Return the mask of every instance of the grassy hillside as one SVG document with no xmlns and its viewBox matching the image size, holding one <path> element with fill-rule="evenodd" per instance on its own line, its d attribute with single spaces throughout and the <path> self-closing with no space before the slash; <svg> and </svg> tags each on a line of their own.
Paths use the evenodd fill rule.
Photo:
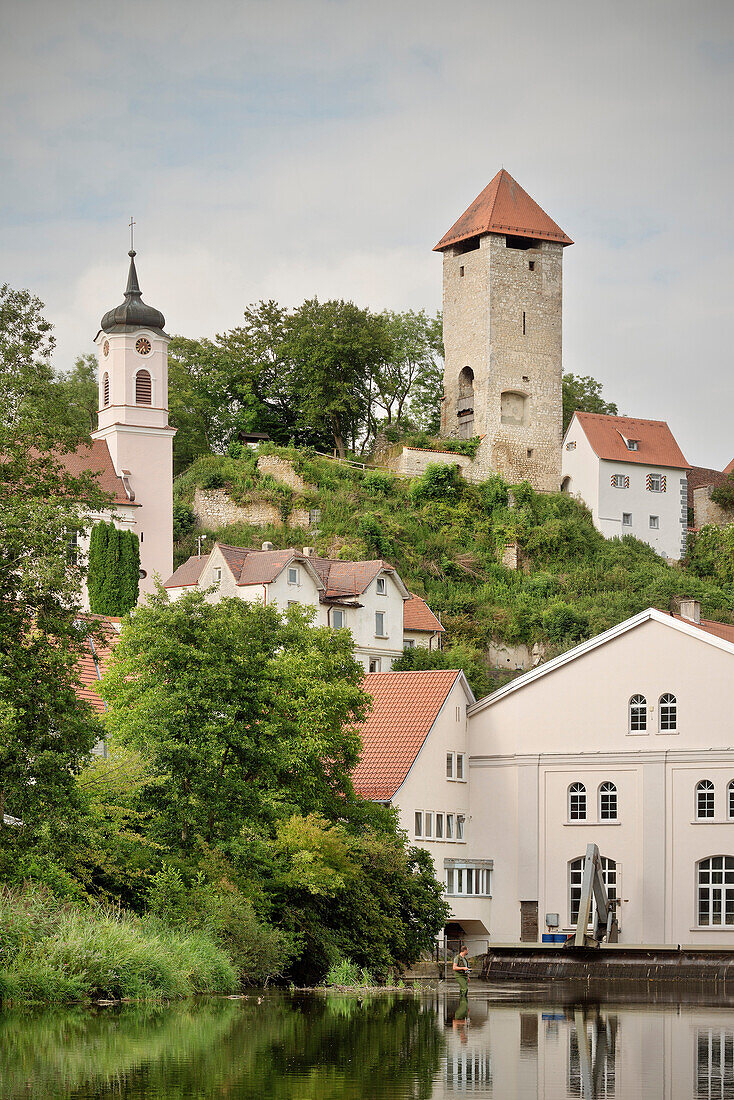
<svg viewBox="0 0 734 1100">
<path fill-rule="evenodd" d="M 235 502 L 265 500 L 277 503 L 284 519 L 295 504 L 322 510 L 317 532 L 281 527 L 256 528 L 238 524 L 206 534 L 232 544 L 258 546 L 266 538 L 277 547 L 315 545 L 320 555 L 351 559 L 381 556 L 395 565 L 409 588 L 425 598 L 442 619 L 450 640 L 484 649 L 492 638 L 510 643 L 542 643 L 555 650 L 602 631 L 650 605 L 668 609 L 676 595 L 700 599 L 705 617 L 734 622 L 734 586 L 725 572 L 716 575 L 717 569 L 671 566 L 646 545 L 630 537 L 606 541 L 594 528 L 585 506 L 563 494 L 537 494 L 526 483 L 511 489 L 497 477 L 475 486 L 464 482 L 451 468 L 433 466 L 420 478 L 407 481 L 381 471 L 364 471 L 316 457 L 312 452 L 266 446 L 260 449 L 289 459 L 314 490 L 304 498 L 256 471 L 257 454 L 235 447 L 233 456 L 209 456 L 198 460 L 176 480 L 176 564 L 196 550 L 191 505 L 195 488 L 225 488 Z M 520 543 L 525 563 L 524 571 L 510 571 L 500 563 L 503 547 L 512 540 Z"/>
</svg>

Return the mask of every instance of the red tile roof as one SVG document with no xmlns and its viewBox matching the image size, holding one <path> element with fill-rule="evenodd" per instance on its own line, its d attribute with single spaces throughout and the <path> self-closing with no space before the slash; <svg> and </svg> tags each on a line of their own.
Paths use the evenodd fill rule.
<svg viewBox="0 0 734 1100">
<path fill-rule="evenodd" d="M 734 625 L 717 622 L 712 620 L 702 619 L 697 623 L 692 620 L 686 619 L 679 614 L 674 613 L 673 617 L 691 625 L 698 627 L 706 632 L 730 642 L 734 643 Z"/>
<path fill-rule="evenodd" d="M 200 575 L 210 556 L 209 554 L 198 556 L 194 555 L 189 558 L 175 570 L 171 577 L 166 581 L 164 587 L 169 588 L 174 588 L 188 586 L 197 585 Z"/>
<path fill-rule="evenodd" d="M 105 712 L 105 705 L 98 691 L 98 685 L 119 636 L 117 626 L 120 621 L 118 617 L 96 616 L 88 616 L 96 635 L 87 639 L 87 649 L 80 659 L 78 669 L 80 685 L 77 689 L 78 695 L 90 703 L 94 710 L 101 714 Z"/>
<path fill-rule="evenodd" d="M 488 233 L 507 234 L 559 242 L 566 246 L 574 243 L 503 168 L 461 216 L 435 247 L 433 251 L 440 251 L 471 237 Z"/>
<path fill-rule="evenodd" d="M 361 756 L 353 774 L 354 789 L 364 797 L 373 800 L 391 799 L 405 779 L 429 733 L 452 687 L 461 673 L 455 670 L 422 671 L 373 673 L 366 676 L 363 683 L 364 688 L 372 698 L 372 710 L 359 730 L 363 743 Z"/>
<path fill-rule="evenodd" d="M 97 482 L 101 489 L 112 496 L 114 503 L 131 505 L 135 506 L 128 497 L 121 478 L 116 474 L 106 440 L 96 439 L 87 444 L 83 444 L 75 451 L 67 454 L 59 455 L 59 460 L 69 474 L 75 477 L 86 471 L 97 474 Z"/>
<path fill-rule="evenodd" d="M 732 459 L 730 463 L 724 468 L 723 472 L 726 476 L 734 472 L 734 459 Z"/>
<path fill-rule="evenodd" d="M 592 448 L 600 459 L 685 469 L 688 465 L 666 422 L 590 413 L 577 411 L 574 415 L 584 431 Z M 629 451 L 624 438 L 638 440 L 638 450 Z"/>
<path fill-rule="evenodd" d="M 324 586 L 322 598 L 327 600 L 359 596 L 379 573 L 384 572 L 398 576 L 393 566 L 380 559 L 358 562 L 327 559 L 313 556 L 308 557 L 294 548 L 268 551 L 230 546 L 216 542 L 214 546 L 219 548 L 238 586 L 272 583 L 291 561 L 311 565 Z M 175 588 L 197 584 L 204 566 L 211 557 L 211 553 L 201 557 L 193 556 L 183 563 L 165 583 L 165 588 Z"/>
<path fill-rule="evenodd" d="M 404 603 L 403 627 L 405 631 L 410 631 L 432 633 L 444 632 L 444 628 L 423 599 L 411 593 L 411 598 Z"/>
</svg>

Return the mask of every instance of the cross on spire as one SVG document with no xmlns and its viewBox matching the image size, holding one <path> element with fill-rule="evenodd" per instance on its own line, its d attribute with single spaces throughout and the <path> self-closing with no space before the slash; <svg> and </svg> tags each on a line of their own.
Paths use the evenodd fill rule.
<svg viewBox="0 0 734 1100">
<path fill-rule="evenodd" d="M 132 214 L 129 225 L 130 231 L 130 250 L 134 255 L 134 230 L 135 222 Z"/>
</svg>

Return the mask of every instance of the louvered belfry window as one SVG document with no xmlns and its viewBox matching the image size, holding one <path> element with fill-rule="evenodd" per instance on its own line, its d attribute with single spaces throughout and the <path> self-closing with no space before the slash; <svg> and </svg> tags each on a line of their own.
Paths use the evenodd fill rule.
<svg viewBox="0 0 734 1100">
<path fill-rule="evenodd" d="M 135 390 L 136 396 L 136 404 L 147 405 L 151 405 L 152 401 L 152 382 L 150 373 L 146 370 L 140 370 L 136 376 L 136 386 Z"/>
<path fill-rule="evenodd" d="M 110 400 L 110 382 L 109 375 L 106 371 L 103 376 L 103 407 L 109 406 Z"/>
</svg>

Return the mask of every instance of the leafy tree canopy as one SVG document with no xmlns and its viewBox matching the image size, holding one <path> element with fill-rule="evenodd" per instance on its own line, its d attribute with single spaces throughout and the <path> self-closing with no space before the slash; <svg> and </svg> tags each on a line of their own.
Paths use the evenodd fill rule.
<svg viewBox="0 0 734 1100">
<path fill-rule="evenodd" d="M 602 398 L 602 384 L 590 376 L 578 376 L 571 373 L 563 374 L 562 387 L 563 419 L 563 432 L 565 433 L 575 411 L 580 411 L 610 415 L 618 415 L 617 405 Z"/>
</svg>

